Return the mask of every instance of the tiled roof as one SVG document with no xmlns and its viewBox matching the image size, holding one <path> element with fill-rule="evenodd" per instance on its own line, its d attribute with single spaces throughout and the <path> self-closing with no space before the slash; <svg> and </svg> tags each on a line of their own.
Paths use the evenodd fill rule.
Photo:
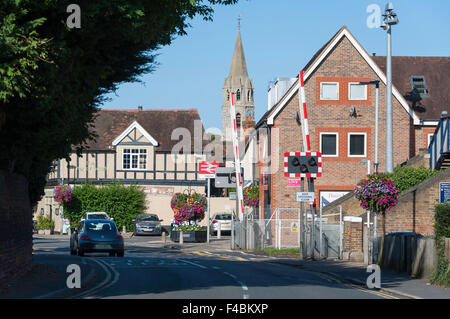
<svg viewBox="0 0 450 319">
<path fill-rule="evenodd" d="M 158 142 L 157 151 L 171 151 L 174 145 L 180 142 L 181 137 L 174 135 L 175 140 L 171 140 L 172 132 L 177 128 L 185 128 L 190 132 L 191 138 L 191 150 L 194 149 L 194 124 L 196 120 L 200 121 L 202 138 L 204 134 L 204 129 L 197 109 L 159 110 L 155 109 L 147 110 L 125 110 L 103 109 L 98 111 L 92 130 L 98 135 L 95 141 L 91 141 L 86 144 L 86 147 L 91 150 L 106 150 L 111 149 L 112 143 L 126 128 L 136 121 Z M 208 142 L 204 140 L 202 146 Z"/>
<path fill-rule="evenodd" d="M 450 111 L 450 95 L 449 91 L 450 83 L 450 57 L 426 57 L 404 56 L 392 56 L 392 80 L 393 84 L 405 98 L 413 110 L 421 120 L 438 120 L 443 110 Z M 421 98 L 418 94 L 413 94 L 410 80 L 410 76 L 424 76 L 427 89 L 428 89 L 428 97 Z M 384 73 L 386 71 L 386 56 L 373 56 L 371 57 Z"/>
</svg>

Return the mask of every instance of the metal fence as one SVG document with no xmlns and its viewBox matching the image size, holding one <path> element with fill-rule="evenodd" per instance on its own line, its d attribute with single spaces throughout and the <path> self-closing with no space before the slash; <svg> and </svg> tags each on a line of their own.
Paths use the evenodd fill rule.
<svg viewBox="0 0 450 319">
<path fill-rule="evenodd" d="M 259 250 L 269 248 L 280 249 L 297 248 L 301 247 L 300 228 L 301 230 L 300 209 L 288 208 L 275 209 L 271 219 L 257 220 L 248 219 L 234 222 L 232 226 L 232 249 Z M 329 223 L 327 217 L 332 215 L 324 216 L 314 219 L 314 227 L 312 227 L 313 221 L 311 214 L 304 214 L 305 223 L 304 227 L 305 233 L 303 246 L 305 250 L 305 257 L 324 258 L 340 258 L 342 251 L 342 244 L 343 226 L 342 222 L 334 223 Z"/>
</svg>

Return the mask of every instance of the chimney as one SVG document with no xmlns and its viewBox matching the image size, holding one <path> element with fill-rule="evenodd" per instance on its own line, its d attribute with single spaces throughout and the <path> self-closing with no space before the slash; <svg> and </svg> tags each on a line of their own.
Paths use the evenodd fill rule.
<svg viewBox="0 0 450 319">
<path fill-rule="evenodd" d="M 143 109 L 143 107 L 142 106 L 138 106 L 138 111 L 142 111 Z"/>
<path fill-rule="evenodd" d="M 376 53 L 371 54 L 374 56 L 376 56 Z"/>
</svg>

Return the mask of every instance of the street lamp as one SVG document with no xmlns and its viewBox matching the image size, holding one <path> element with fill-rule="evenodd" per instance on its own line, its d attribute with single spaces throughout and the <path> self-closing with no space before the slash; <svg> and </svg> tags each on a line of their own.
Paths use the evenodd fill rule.
<svg viewBox="0 0 450 319">
<path fill-rule="evenodd" d="M 393 141 L 392 98 L 392 76 L 391 35 L 391 26 L 399 23 L 399 21 L 396 13 L 392 12 L 394 8 L 391 2 L 386 5 L 385 11 L 383 15 L 383 22 L 380 27 L 387 31 L 387 52 L 386 75 L 387 79 L 386 88 L 386 172 L 393 173 Z"/>
<path fill-rule="evenodd" d="M 379 80 L 372 80 L 374 81 L 364 82 L 359 82 L 360 85 L 375 85 L 376 89 L 375 113 L 375 147 L 374 172 L 378 172 L 378 164 L 379 166 L 378 159 L 378 125 L 379 95 Z"/>
</svg>

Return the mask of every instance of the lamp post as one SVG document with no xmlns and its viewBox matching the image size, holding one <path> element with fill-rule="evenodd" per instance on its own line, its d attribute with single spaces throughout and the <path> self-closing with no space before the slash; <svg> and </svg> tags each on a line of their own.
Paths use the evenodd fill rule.
<svg viewBox="0 0 450 319">
<path fill-rule="evenodd" d="M 391 26 L 398 24 L 399 21 L 397 17 L 397 14 L 393 12 L 393 5 L 390 1 L 386 6 L 385 11 L 383 15 L 383 22 L 381 26 L 384 30 L 387 30 L 387 52 L 386 75 L 387 79 L 386 88 L 386 157 L 386 172 L 390 173 L 393 172 L 393 124 L 392 113 L 393 115 L 392 106 L 392 63 L 391 50 Z"/>
<path fill-rule="evenodd" d="M 378 159 L 378 120 L 379 100 L 379 80 L 372 80 L 374 81 L 364 82 L 359 82 L 360 85 L 375 85 L 376 91 L 375 100 L 376 98 L 375 105 L 375 152 L 374 157 L 375 155 L 374 164 L 374 173 L 378 172 L 378 164 L 379 166 Z"/>
</svg>

